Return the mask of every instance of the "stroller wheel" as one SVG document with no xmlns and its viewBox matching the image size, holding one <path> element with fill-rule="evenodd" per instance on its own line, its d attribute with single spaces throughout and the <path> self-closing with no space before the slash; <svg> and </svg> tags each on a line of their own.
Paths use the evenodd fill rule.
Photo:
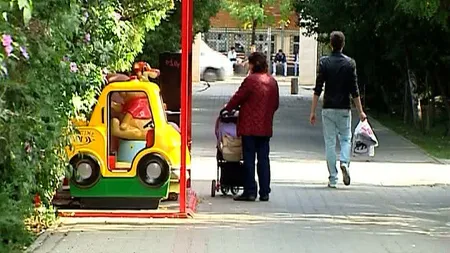
<svg viewBox="0 0 450 253">
<path fill-rule="evenodd" d="M 227 195 L 230 190 L 230 187 L 225 186 L 221 186 L 221 191 L 223 195 Z"/>
<path fill-rule="evenodd" d="M 216 180 L 212 180 L 211 189 L 211 197 L 215 197 L 216 191 Z"/>
<path fill-rule="evenodd" d="M 231 187 L 231 191 L 232 195 L 237 195 L 238 194 L 240 189 L 239 190 L 239 186 L 233 186 L 235 187 Z"/>
</svg>

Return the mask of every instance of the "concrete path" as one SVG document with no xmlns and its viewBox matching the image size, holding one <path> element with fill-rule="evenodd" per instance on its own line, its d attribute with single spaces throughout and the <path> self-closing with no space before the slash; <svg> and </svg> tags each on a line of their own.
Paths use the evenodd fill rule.
<svg viewBox="0 0 450 253">
<path fill-rule="evenodd" d="M 359 185 L 338 189 L 329 189 L 321 185 L 311 185 L 287 183 L 273 184 L 270 202 L 238 203 L 229 198 L 219 195 L 212 199 L 209 195 L 209 183 L 196 181 L 193 186 L 198 189 L 200 200 L 199 211 L 194 219 L 184 220 L 116 219 L 62 219 L 63 224 L 53 232 L 45 234 L 33 247 L 34 253 L 84 253 L 88 252 L 121 253 L 145 252 L 160 253 L 173 252 L 212 253 L 251 252 L 284 253 L 301 252 L 340 253 L 357 253 L 364 252 L 373 253 L 396 252 L 409 253 L 422 252 L 445 253 L 450 249 L 450 187 L 445 186 L 429 187 L 380 187 Z"/>
<path fill-rule="evenodd" d="M 215 83 L 208 90 L 200 92 L 202 86 L 195 85 L 193 111 L 193 186 L 199 197 L 198 213 L 194 219 L 183 220 L 121 219 L 62 219 L 60 226 L 43 234 L 28 251 L 38 253 L 84 253 L 88 252 L 123 253 L 144 252 L 161 253 L 172 252 L 176 253 L 261 252 L 276 253 L 306 252 L 323 253 L 400 252 L 404 253 L 427 252 L 448 253 L 450 248 L 450 184 L 450 166 L 440 164 L 417 147 L 373 120 L 369 120 L 380 141 L 375 157 L 369 161 L 359 158 L 352 163 L 352 186 L 346 187 L 338 184 L 338 190 L 325 187 L 328 176 L 323 155 L 324 148 L 320 119 L 316 128 L 308 124 L 311 90 L 301 89 L 298 95 L 289 95 L 289 86 L 280 84 L 281 102 L 275 121 L 275 134 L 271 142 L 272 158 L 272 191 L 269 202 L 242 203 L 233 201 L 230 196 L 222 196 L 219 192 L 215 198 L 210 197 L 211 181 L 216 175 L 214 123 L 219 110 L 240 84 Z"/>
<path fill-rule="evenodd" d="M 311 102 L 312 90 L 305 88 L 301 88 L 298 95 L 290 95 L 290 86 L 280 86 L 280 107 L 275 117 L 274 130 L 274 136 L 271 142 L 271 159 L 273 180 L 286 181 L 297 181 L 315 183 L 326 183 L 328 173 L 324 159 L 324 144 L 322 132 L 321 117 L 318 117 L 317 125 L 312 127 L 309 123 L 309 114 Z M 358 157 L 354 158 L 351 167 L 352 181 L 358 183 L 382 185 L 450 184 L 450 166 L 441 164 L 418 147 L 374 120 L 369 120 L 381 144 L 376 150 L 376 156 L 370 159 Z M 203 180 L 215 178 L 216 173 L 214 124 L 219 111 L 240 84 L 221 84 L 217 83 L 204 91 L 201 86 L 195 87 L 193 105 L 193 169 L 193 179 Z M 358 122 L 357 117 L 353 117 L 353 129 Z M 319 108 L 316 115 L 320 115 Z"/>
</svg>

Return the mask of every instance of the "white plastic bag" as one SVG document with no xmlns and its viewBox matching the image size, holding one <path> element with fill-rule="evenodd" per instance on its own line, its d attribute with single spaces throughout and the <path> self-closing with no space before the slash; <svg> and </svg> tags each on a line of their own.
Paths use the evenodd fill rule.
<svg viewBox="0 0 450 253">
<path fill-rule="evenodd" d="M 378 147 L 379 144 L 376 136 L 367 120 L 363 120 L 365 121 L 360 121 L 355 129 L 353 138 L 352 149 L 353 156 L 360 155 L 373 157 L 375 154 L 375 147 Z"/>
</svg>

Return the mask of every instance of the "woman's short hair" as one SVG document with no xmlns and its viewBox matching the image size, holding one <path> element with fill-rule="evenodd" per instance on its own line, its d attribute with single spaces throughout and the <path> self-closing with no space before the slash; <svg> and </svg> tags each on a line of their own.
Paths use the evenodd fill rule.
<svg viewBox="0 0 450 253">
<path fill-rule="evenodd" d="M 259 52 L 252 52 L 248 58 L 249 64 L 251 64 L 253 67 L 252 72 L 257 73 L 263 73 L 268 72 L 268 67 L 267 60 L 264 54 L 263 54 Z"/>
</svg>

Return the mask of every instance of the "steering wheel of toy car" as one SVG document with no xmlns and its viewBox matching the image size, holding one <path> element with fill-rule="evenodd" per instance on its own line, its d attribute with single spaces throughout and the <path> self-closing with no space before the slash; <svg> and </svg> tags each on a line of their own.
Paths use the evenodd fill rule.
<svg viewBox="0 0 450 253">
<path fill-rule="evenodd" d="M 155 127 L 153 120 L 150 120 L 149 122 L 144 125 L 144 129 L 146 128 L 150 128 L 148 127 L 153 128 Z"/>
</svg>

